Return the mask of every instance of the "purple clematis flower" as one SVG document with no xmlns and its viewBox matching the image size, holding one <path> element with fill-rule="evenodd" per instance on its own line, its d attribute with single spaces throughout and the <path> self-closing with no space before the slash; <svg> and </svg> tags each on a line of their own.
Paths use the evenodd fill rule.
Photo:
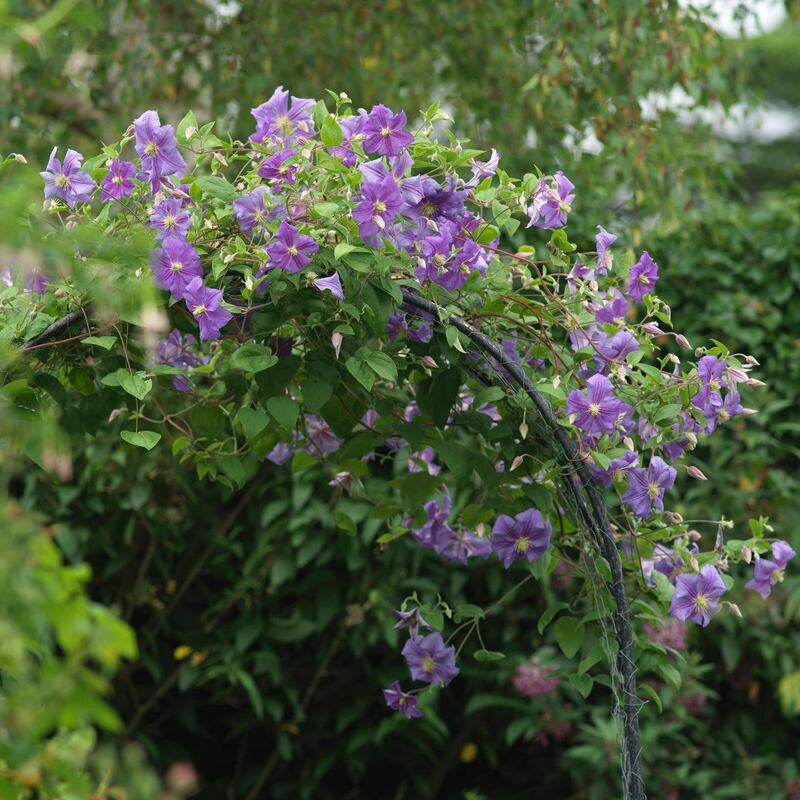
<svg viewBox="0 0 800 800">
<path fill-rule="evenodd" d="M 392 156 L 398 155 L 402 149 L 413 141 L 413 136 L 405 130 L 407 120 L 404 112 L 395 113 L 385 106 L 379 104 L 374 106 L 365 120 L 361 132 L 364 137 L 363 148 L 366 153 L 377 153 L 381 155 Z"/>
<path fill-rule="evenodd" d="M 496 520 L 492 530 L 491 541 L 494 550 L 507 569 L 516 560 L 524 558 L 531 562 L 543 555 L 549 547 L 553 527 L 545 521 L 541 513 L 535 509 L 529 509 L 513 517 L 502 515 Z"/>
<path fill-rule="evenodd" d="M 338 272 L 334 272 L 332 275 L 322 278 L 315 279 L 313 283 L 316 288 L 321 291 L 329 291 L 337 300 L 344 300 L 344 293 Z"/>
<path fill-rule="evenodd" d="M 677 577 L 675 591 L 672 597 L 669 611 L 671 615 L 682 621 L 691 621 L 706 627 L 715 613 L 719 610 L 721 597 L 727 590 L 716 568 L 712 564 L 702 567 L 698 574 L 682 574 Z"/>
<path fill-rule="evenodd" d="M 403 204 L 403 200 L 393 176 L 388 176 L 379 182 L 369 181 L 362 185 L 362 190 L 358 204 L 353 208 L 352 216 L 358 223 L 360 236 L 368 236 L 381 233 L 396 217 L 399 210 Z"/>
<path fill-rule="evenodd" d="M 597 275 L 606 275 L 613 264 L 613 254 L 610 249 L 613 244 L 618 238 L 618 236 L 607 231 L 603 227 L 598 225 L 598 233 L 596 237 L 597 263 Z"/>
<path fill-rule="evenodd" d="M 29 272 L 24 285 L 23 292 L 30 292 L 42 295 L 46 292 L 46 286 L 50 283 L 51 279 L 48 275 L 38 268 L 34 268 Z"/>
<path fill-rule="evenodd" d="M 432 220 L 438 223 L 443 220 L 449 220 L 455 222 L 461 218 L 465 211 L 464 200 L 465 192 L 455 190 L 453 178 L 449 178 L 446 187 L 442 187 L 437 181 L 429 176 L 424 175 L 411 178 L 403 183 L 403 193 L 406 203 L 402 210 L 404 216 L 420 224 L 420 229 L 424 237 L 429 231 L 427 220 Z"/>
<path fill-rule="evenodd" d="M 250 138 L 253 142 L 262 143 L 269 139 L 275 139 L 288 143 L 292 141 L 299 135 L 308 138 L 313 132 L 313 123 L 310 111 L 316 103 L 313 99 L 305 99 L 292 96 L 290 107 L 289 92 L 279 86 L 268 101 L 251 110 L 251 114 L 255 118 L 257 126 L 255 131 Z"/>
<path fill-rule="evenodd" d="M 265 198 L 271 197 L 267 187 L 259 186 L 252 192 L 237 199 L 232 203 L 235 216 L 241 230 L 247 235 L 252 236 L 256 228 L 262 229 L 270 217 L 269 213 L 265 204 Z"/>
<path fill-rule="evenodd" d="M 591 475 L 595 481 L 603 487 L 608 488 L 615 482 L 621 481 L 626 475 L 629 470 L 638 466 L 639 460 L 638 452 L 629 449 L 623 456 L 610 460 L 609 465 L 607 469 L 603 469 L 595 465 L 590 466 Z"/>
<path fill-rule="evenodd" d="M 465 184 L 465 188 L 469 189 L 477 187 L 478 183 L 488 177 L 494 176 L 498 167 L 500 156 L 496 150 L 492 148 L 490 157 L 487 161 L 483 162 L 473 159 L 470 163 L 472 174 L 470 181 Z"/>
<path fill-rule="evenodd" d="M 173 299 L 179 299 L 183 297 L 189 283 L 194 279 L 201 279 L 203 271 L 199 255 L 193 246 L 184 239 L 176 237 L 169 237 L 163 241 L 162 246 L 154 250 L 151 260 L 151 267 L 157 283 L 161 288 L 169 290 Z"/>
<path fill-rule="evenodd" d="M 63 199 L 70 208 L 74 208 L 77 202 L 89 202 L 96 185 L 93 179 L 82 169 L 83 155 L 68 148 L 63 164 L 56 156 L 58 148 L 54 147 L 49 158 L 46 170 L 40 173 L 45 182 L 44 195 L 46 200 L 55 197 Z"/>
<path fill-rule="evenodd" d="M 287 443 L 280 442 L 274 446 L 270 452 L 266 455 L 266 459 L 279 466 L 284 464 L 293 457 L 295 450 L 290 447 Z"/>
<path fill-rule="evenodd" d="M 665 490 L 673 486 L 676 476 L 676 470 L 657 456 L 653 456 L 647 469 L 635 468 L 628 469 L 628 488 L 621 500 L 629 506 L 641 518 L 649 517 L 654 509 L 663 510 L 663 497 Z"/>
<path fill-rule="evenodd" d="M 358 168 L 363 177 L 365 182 L 381 182 L 388 176 L 392 176 L 402 192 L 405 183 L 404 178 L 413 166 L 413 161 L 407 151 L 403 151 L 400 155 L 388 158 L 389 168 L 382 157 L 360 164 Z M 418 196 L 417 192 L 411 194 L 414 202 Z"/>
<path fill-rule="evenodd" d="M 394 681 L 390 689 L 384 689 L 383 694 L 385 701 L 390 708 L 400 713 L 407 718 L 418 718 L 424 716 L 418 707 L 418 700 L 417 696 L 412 694 L 403 692 L 398 681 Z"/>
<path fill-rule="evenodd" d="M 233 318 L 233 314 L 220 306 L 223 295 L 222 290 L 211 289 L 203 284 L 201 277 L 196 277 L 186 286 L 183 297 L 187 307 L 199 324 L 200 332 L 200 338 L 205 340 L 220 338 L 220 329 Z"/>
<path fill-rule="evenodd" d="M 389 317 L 386 328 L 388 338 L 391 343 L 404 335 L 409 341 L 425 343 L 429 342 L 433 336 L 433 332 L 427 322 L 419 321 L 416 327 L 411 327 L 405 314 L 394 313 Z"/>
<path fill-rule="evenodd" d="M 313 414 L 305 414 L 306 443 L 304 449 L 312 455 L 319 457 L 335 452 L 341 447 L 342 440 L 338 438 L 325 420 Z"/>
<path fill-rule="evenodd" d="M 409 472 L 420 472 L 425 471 L 431 475 L 438 475 L 441 471 L 441 467 L 434 463 L 435 453 L 432 448 L 427 447 L 420 451 L 411 453 L 408 458 L 407 463 Z"/>
<path fill-rule="evenodd" d="M 560 228 L 566 225 L 568 215 L 571 210 L 571 205 L 575 198 L 573 191 L 574 185 L 561 171 L 557 171 L 552 179 L 542 178 L 533 194 L 531 204 L 528 209 L 530 220 L 526 227 L 533 226 L 548 229 Z"/>
<path fill-rule="evenodd" d="M 169 199 L 155 206 L 148 222 L 149 226 L 155 228 L 158 232 L 156 237 L 163 240 L 170 237 L 185 238 L 192 223 L 192 218 L 189 212 L 183 207 L 183 203 L 178 199 Z"/>
<path fill-rule="evenodd" d="M 494 550 L 490 540 L 469 531 L 462 531 L 453 533 L 453 539 L 439 553 L 450 562 L 457 562 L 463 564 L 467 564 L 469 558 L 488 558 Z"/>
<path fill-rule="evenodd" d="M 130 195 L 135 187 L 133 179 L 136 173 L 136 165 L 132 162 L 114 159 L 111 164 L 108 175 L 102 180 L 102 193 L 101 200 L 104 202 L 114 199 L 119 200 L 121 197 Z"/>
<path fill-rule="evenodd" d="M 596 279 L 596 270 L 582 263 L 578 257 L 567 276 L 567 285 L 571 294 L 573 294 L 578 290 L 580 283 L 578 282 L 592 281 Z"/>
<path fill-rule="evenodd" d="M 611 435 L 617 430 L 620 424 L 620 419 L 630 413 L 631 407 L 614 396 L 613 387 L 610 380 L 603 375 L 598 374 L 590 377 L 586 383 L 586 393 L 576 390 L 571 391 L 567 400 L 567 411 L 570 416 L 574 416 L 574 424 L 587 433 L 598 435 L 605 433 Z"/>
<path fill-rule="evenodd" d="M 609 363 L 623 361 L 627 355 L 640 349 L 640 344 L 634 335 L 629 330 L 621 330 L 610 337 L 601 334 L 594 343 L 598 352 L 595 353 L 595 362 L 599 369 L 603 370 Z"/>
<path fill-rule="evenodd" d="M 410 611 L 406 612 L 395 610 L 391 611 L 399 621 L 394 625 L 394 629 L 397 630 L 408 628 L 409 634 L 412 638 L 417 636 L 419 627 L 424 627 L 430 629 L 430 626 L 421 615 L 419 608 L 414 608 Z"/>
<path fill-rule="evenodd" d="M 632 299 L 638 302 L 642 302 L 644 296 L 653 290 L 658 280 L 658 265 L 653 260 L 647 251 L 643 251 L 642 255 L 637 263 L 630 268 L 626 290 L 627 296 Z"/>
<path fill-rule="evenodd" d="M 694 405 L 705 413 L 711 411 L 712 402 L 721 403 L 721 389 L 728 386 L 723 377 L 727 365 L 725 361 L 713 356 L 703 356 L 697 363 L 698 376 L 701 381 L 701 390 L 691 399 Z"/>
<path fill-rule="evenodd" d="M 290 273 L 298 272 L 311 262 L 313 254 L 318 251 L 319 245 L 311 236 L 300 234 L 296 227 L 286 222 L 282 221 L 266 250 L 272 266 Z"/>
<path fill-rule="evenodd" d="M 754 565 L 754 577 L 744 585 L 757 592 L 765 599 L 770 595 L 772 587 L 784 579 L 785 569 L 789 561 L 795 557 L 796 553 L 790 545 L 783 541 L 777 541 L 772 544 L 772 559 L 762 557 L 757 559 Z"/>
<path fill-rule="evenodd" d="M 740 401 L 740 395 L 735 390 L 729 390 L 723 400 L 720 395 L 711 395 L 707 409 L 704 412 L 707 422 L 705 429 L 705 433 L 711 433 L 718 425 L 726 422 L 732 418 L 743 413 L 743 407 Z"/>
<path fill-rule="evenodd" d="M 190 349 L 196 345 L 195 337 L 190 334 L 184 336 L 175 328 L 157 347 L 155 363 L 179 368 L 185 371 L 192 367 L 198 366 L 206 362 L 209 358 L 201 358 Z M 188 377 L 173 374 L 172 379 L 174 387 L 179 391 L 188 391 L 192 385 Z"/>
<path fill-rule="evenodd" d="M 451 497 L 446 493 L 442 496 L 441 504 L 436 500 L 429 501 L 424 507 L 427 515 L 427 520 L 421 528 L 414 528 L 410 518 L 404 519 L 404 526 L 411 528 L 411 537 L 422 547 L 440 553 L 453 543 L 456 535 L 447 523 L 451 508 Z"/>
<path fill-rule="evenodd" d="M 597 310 L 595 314 L 595 318 L 598 323 L 611 324 L 621 327 L 624 323 L 629 307 L 627 300 L 622 293 L 615 289 L 613 298 L 608 303 Z"/>
<path fill-rule="evenodd" d="M 413 679 L 444 686 L 448 685 L 460 671 L 455 665 L 455 646 L 446 647 L 441 635 L 437 633 L 432 633 L 426 636 L 418 636 L 409 639 L 401 652 L 408 664 Z"/>
<path fill-rule="evenodd" d="M 266 158 L 259 167 L 258 174 L 262 178 L 275 181 L 279 185 L 286 183 L 291 184 L 295 182 L 295 178 L 298 171 L 298 165 L 288 163 L 291 159 L 295 157 L 297 152 L 296 148 L 290 148 L 277 153 Z"/>
<path fill-rule="evenodd" d="M 135 141 L 135 149 L 140 157 L 143 171 L 155 190 L 165 176 L 183 172 L 186 167 L 185 161 L 179 152 L 174 131 L 171 125 L 161 125 L 159 115 L 154 110 L 148 110 L 134 121 Z"/>
</svg>

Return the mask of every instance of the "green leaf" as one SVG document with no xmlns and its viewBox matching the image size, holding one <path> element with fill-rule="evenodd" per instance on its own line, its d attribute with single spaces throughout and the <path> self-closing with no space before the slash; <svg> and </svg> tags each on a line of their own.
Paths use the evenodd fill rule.
<svg viewBox="0 0 800 800">
<path fill-rule="evenodd" d="M 657 668 L 660 673 L 676 690 L 680 689 L 682 681 L 682 677 L 679 671 L 673 666 L 664 662 L 660 662 L 657 667 Z"/>
<path fill-rule="evenodd" d="M 399 481 L 399 486 L 403 502 L 406 508 L 410 510 L 415 509 L 423 505 L 433 494 L 437 488 L 440 482 L 440 477 L 430 475 L 425 472 L 413 473 L 406 476 Z"/>
<path fill-rule="evenodd" d="M 581 694 L 582 698 L 586 699 L 591 692 L 594 682 L 591 676 L 584 674 L 580 674 L 578 675 L 569 675 L 568 678 L 570 684 Z"/>
<path fill-rule="evenodd" d="M 505 658 L 505 654 L 498 651 L 492 651 L 484 649 L 480 649 L 475 652 L 473 656 L 475 660 L 480 662 L 495 661 L 501 660 Z"/>
<path fill-rule="evenodd" d="M 659 695 L 653 687 L 646 683 L 641 683 L 640 688 L 642 692 L 651 698 L 655 703 L 660 713 L 663 713 L 663 707 L 661 699 Z"/>
<path fill-rule="evenodd" d="M 540 617 L 537 627 L 539 634 L 543 634 L 544 631 L 553 619 L 562 609 L 567 607 L 565 603 L 560 603 L 549 607 Z"/>
<path fill-rule="evenodd" d="M 343 133 L 340 126 L 332 114 L 327 114 L 324 119 L 321 128 L 321 140 L 326 147 L 335 147 L 341 145 L 343 138 Z"/>
<path fill-rule="evenodd" d="M 124 430 L 119 434 L 123 440 L 135 446 L 144 448 L 149 451 L 161 440 L 161 434 L 153 431 L 140 431 L 136 432 Z"/>
<path fill-rule="evenodd" d="M 304 381 L 301 386 L 304 401 L 309 410 L 313 412 L 318 412 L 330 399 L 333 393 L 331 386 L 326 382 L 312 379 Z"/>
<path fill-rule="evenodd" d="M 262 371 L 277 364 L 278 359 L 267 346 L 252 343 L 243 345 L 233 352 L 230 360 L 230 364 L 233 368 L 255 373 Z"/>
<path fill-rule="evenodd" d="M 116 375 L 120 386 L 124 391 L 142 401 L 152 389 L 152 380 L 146 378 L 146 373 L 139 371 L 132 373 L 123 368 L 116 370 Z"/>
<path fill-rule="evenodd" d="M 364 248 L 344 242 L 337 244 L 334 250 L 334 257 L 336 260 L 340 260 L 350 253 L 355 252 L 367 252 Z"/>
<path fill-rule="evenodd" d="M 345 364 L 346 368 L 361 385 L 368 391 L 372 390 L 375 380 L 375 373 L 366 362 L 366 360 L 359 357 L 360 351 L 348 359 Z"/>
<path fill-rule="evenodd" d="M 252 677 L 247 673 L 237 669 L 233 674 L 234 679 L 244 688 L 248 695 L 257 719 L 262 719 L 264 715 L 264 706 L 263 699 Z"/>
<path fill-rule="evenodd" d="M 441 428 L 446 422 L 457 398 L 462 378 L 460 368 L 452 367 L 436 375 L 430 383 L 421 386 L 417 399 L 420 409 L 431 417 L 435 425 Z"/>
<path fill-rule="evenodd" d="M 300 409 L 298 403 L 287 397 L 279 396 L 270 398 L 267 400 L 267 408 L 271 416 L 283 427 L 289 431 L 293 431 L 298 418 Z"/>
<path fill-rule="evenodd" d="M 481 619 L 485 618 L 485 612 L 481 607 L 471 604 L 461 604 L 456 611 L 454 622 L 459 623 L 468 619 Z"/>
<path fill-rule="evenodd" d="M 228 204 L 232 203 L 236 196 L 236 192 L 235 187 L 224 178 L 220 176 L 200 176 L 193 182 L 200 187 L 204 194 L 223 201 Z"/>
<path fill-rule="evenodd" d="M 581 674 L 585 672 L 604 658 L 604 652 L 601 644 L 599 642 L 593 646 L 589 652 L 581 661 L 578 668 L 578 674 Z"/>
<path fill-rule="evenodd" d="M 243 428 L 246 437 L 249 441 L 253 439 L 262 431 L 266 428 L 269 423 L 269 416 L 263 411 L 246 407 L 242 407 L 237 414 L 237 419 Z"/>
<path fill-rule="evenodd" d="M 117 336 L 91 336 L 82 340 L 82 345 L 91 345 L 98 346 L 107 350 L 111 349 L 117 341 Z"/>
<path fill-rule="evenodd" d="M 655 415 L 652 422 L 655 424 L 667 420 L 675 421 L 682 408 L 681 404 L 667 404 L 659 409 L 659 410 Z"/>
<path fill-rule="evenodd" d="M 190 127 L 194 128 L 197 132 L 199 128 L 198 122 L 192 110 L 189 110 L 177 126 L 176 133 L 176 137 L 179 142 L 183 143 L 187 141 L 186 130 Z"/>
<path fill-rule="evenodd" d="M 387 355 L 381 352 L 369 351 L 365 357 L 365 361 L 369 366 L 378 376 L 390 381 L 397 381 L 397 369 L 393 360 Z"/>
<path fill-rule="evenodd" d="M 572 658 L 579 650 L 584 640 L 585 630 L 583 623 L 575 617 L 563 616 L 555 623 L 554 630 L 556 639 L 562 651 L 568 658 Z"/>
<path fill-rule="evenodd" d="M 335 215 L 338 211 L 339 207 L 336 203 L 330 202 L 322 202 L 314 205 L 313 209 L 315 213 L 324 218 L 329 218 Z"/>
</svg>

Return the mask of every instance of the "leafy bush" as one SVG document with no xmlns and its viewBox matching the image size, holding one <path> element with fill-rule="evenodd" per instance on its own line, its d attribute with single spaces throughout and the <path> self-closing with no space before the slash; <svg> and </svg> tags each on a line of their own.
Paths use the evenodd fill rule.
<svg viewBox="0 0 800 800">
<path fill-rule="evenodd" d="M 71 151 L 47 164 L 45 213 L 30 208 L 14 242 L 20 254 L 45 232 L 46 268 L 16 265 L 1 296 L 7 377 L 4 398 L 14 415 L 39 412 L 70 436 L 71 461 L 65 438 L 24 435 L 16 448 L 62 479 L 19 478 L 18 494 L 65 526 L 59 544 L 70 558 L 95 565 L 98 593 L 136 623 L 143 654 L 119 677 L 115 697 L 129 736 L 140 737 L 161 767 L 188 757 L 203 766 L 208 796 L 241 792 L 254 799 L 268 782 L 274 797 L 336 795 L 355 785 L 437 794 L 455 761 L 505 756 L 472 716 L 514 713 L 506 728 L 506 746 L 525 740 L 560 747 L 580 721 L 562 764 L 589 768 L 593 797 L 619 793 L 619 755 L 617 726 L 602 720 L 620 696 L 629 655 L 616 627 L 625 621 L 616 545 L 609 551 L 582 504 L 583 486 L 607 485 L 615 538 L 624 556 L 638 636 L 637 663 L 654 710 L 703 671 L 694 663 L 678 669 L 683 623 L 664 638 L 664 614 L 704 624 L 728 603 L 732 565 L 759 557 L 755 587 L 767 595 L 790 556 L 760 519 L 745 536 L 721 541 L 714 519 L 688 520 L 662 507 L 677 466 L 699 438 L 744 413 L 736 387 L 748 384 L 752 361 L 717 344 L 690 366 L 658 346 L 672 337 L 670 311 L 653 293 L 659 269 L 647 253 L 614 252 L 615 237 L 602 229 L 578 262 L 564 227 L 575 195 L 567 177 L 527 174 L 518 181 L 452 136 L 444 144 L 432 135 L 443 116 L 434 104 L 412 136 L 403 116 L 381 106 L 351 115 L 347 96 L 331 94 L 328 105 L 278 92 L 254 112 L 258 128 L 248 141 L 222 140 L 189 112 L 174 133 L 150 110 L 135 120 L 133 133 L 87 161 Z M 389 611 L 398 607 L 431 633 L 422 638 L 413 627 L 402 649 L 414 678 L 432 686 L 384 698 L 402 714 L 388 718 L 374 700 L 399 672 L 401 633 Z M 677 778 L 653 726 L 643 758 L 656 786 Z M 499 238 L 517 236 L 521 212 L 550 235 L 513 249 Z M 381 743 L 391 734 L 409 749 L 388 774 Z M 533 578 L 542 589 L 531 608 L 510 610 Z M 568 770 L 546 777 L 554 793 L 571 784 Z M 529 775 L 509 779 L 508 796 L 530 784 Z M 587 711 L 583 701 L 594 691 L 605 709 Z M 529 703 L 507 695 L 511 677 Z M 504 563 L 477 567 L 493 550 Z M 410 758 L 439 766 L 408 771 Z M 486 788 L 479 774 L 460 787 Z M 481 345 L 483 335 L 503 344 L 500 350 Z M 509 566 L 521 577 L 515 585 L 505 579 Z M 467 680 L 441 691 L 461 671 Z M 269 719 L 270 743 L 258 739 Z M 142 242 L 155 246 L 146 265 Z M 510 380 L 535 386 L 521 393 Z"/>
</svg>

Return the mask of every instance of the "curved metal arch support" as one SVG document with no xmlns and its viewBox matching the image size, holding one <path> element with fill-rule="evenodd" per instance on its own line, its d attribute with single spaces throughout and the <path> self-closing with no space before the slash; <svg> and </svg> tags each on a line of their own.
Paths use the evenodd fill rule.
<svg viewBox="0 0 800 800">
<path fill-rule="evenodd" d="M 645 800 L 644 782 L 641 773 L 641 741 L 638 716 L 640 705 L 637 692 L 635 663 L 633 657 L 633 633 L 620 556 L 610 526 L 606 505 L 585 464 L 579 456 L 576 445 L 560 425 L 551 407 L 519 365 L 510 360 L 496 342 L 459 317 L 451 316 L 447 322 L 465 335 L 472 343 L 502 366 L 518 386 L 523 389 L 535 406 L 544 424 L 563 449 L 569 471 L 564 477 L 565 489 L 574 502 L 583 522 L 610 569 L 612 580 L 606 584 L 615 605 L 612 616 L 614 630 L 619 647 L 616 666 L 621 678 L 620 690 L 622 695 L 620 707 L 622 717 L 623 779 L 626 800 Z M 401 287 L 405 303 L 429 314 L 439 322 L 439 307 L 409 289 Z"/>
</svg>

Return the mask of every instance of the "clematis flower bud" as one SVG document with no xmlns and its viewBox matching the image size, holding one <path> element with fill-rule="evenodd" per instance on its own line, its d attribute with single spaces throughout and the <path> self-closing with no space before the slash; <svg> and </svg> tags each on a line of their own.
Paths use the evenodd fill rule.
<svg viewBox="0 0 800 800">
<path fill-rule="evenodd" d="M 707 478 L 704 474 L 700 469 L 693 465 L 687 468 L 687 472 L 690 476 L 699 480 L 707 480 Z"/>
<path fill-rule="evenodd" d="M 336 356 L 337 360 L 338 360 L 342 343 L 344 337 L 342 333 L 338 332 L 334 332 L 331 336 L 331 343 L 334 349 Z"/>
<path fill-rule="evenodd" d="M 691 350 L 691 346 L 688 340 L 685 336 L 681 334 L 676 334 L 676 340 L 677 344 L 687 350 Z"/>
</svg>

